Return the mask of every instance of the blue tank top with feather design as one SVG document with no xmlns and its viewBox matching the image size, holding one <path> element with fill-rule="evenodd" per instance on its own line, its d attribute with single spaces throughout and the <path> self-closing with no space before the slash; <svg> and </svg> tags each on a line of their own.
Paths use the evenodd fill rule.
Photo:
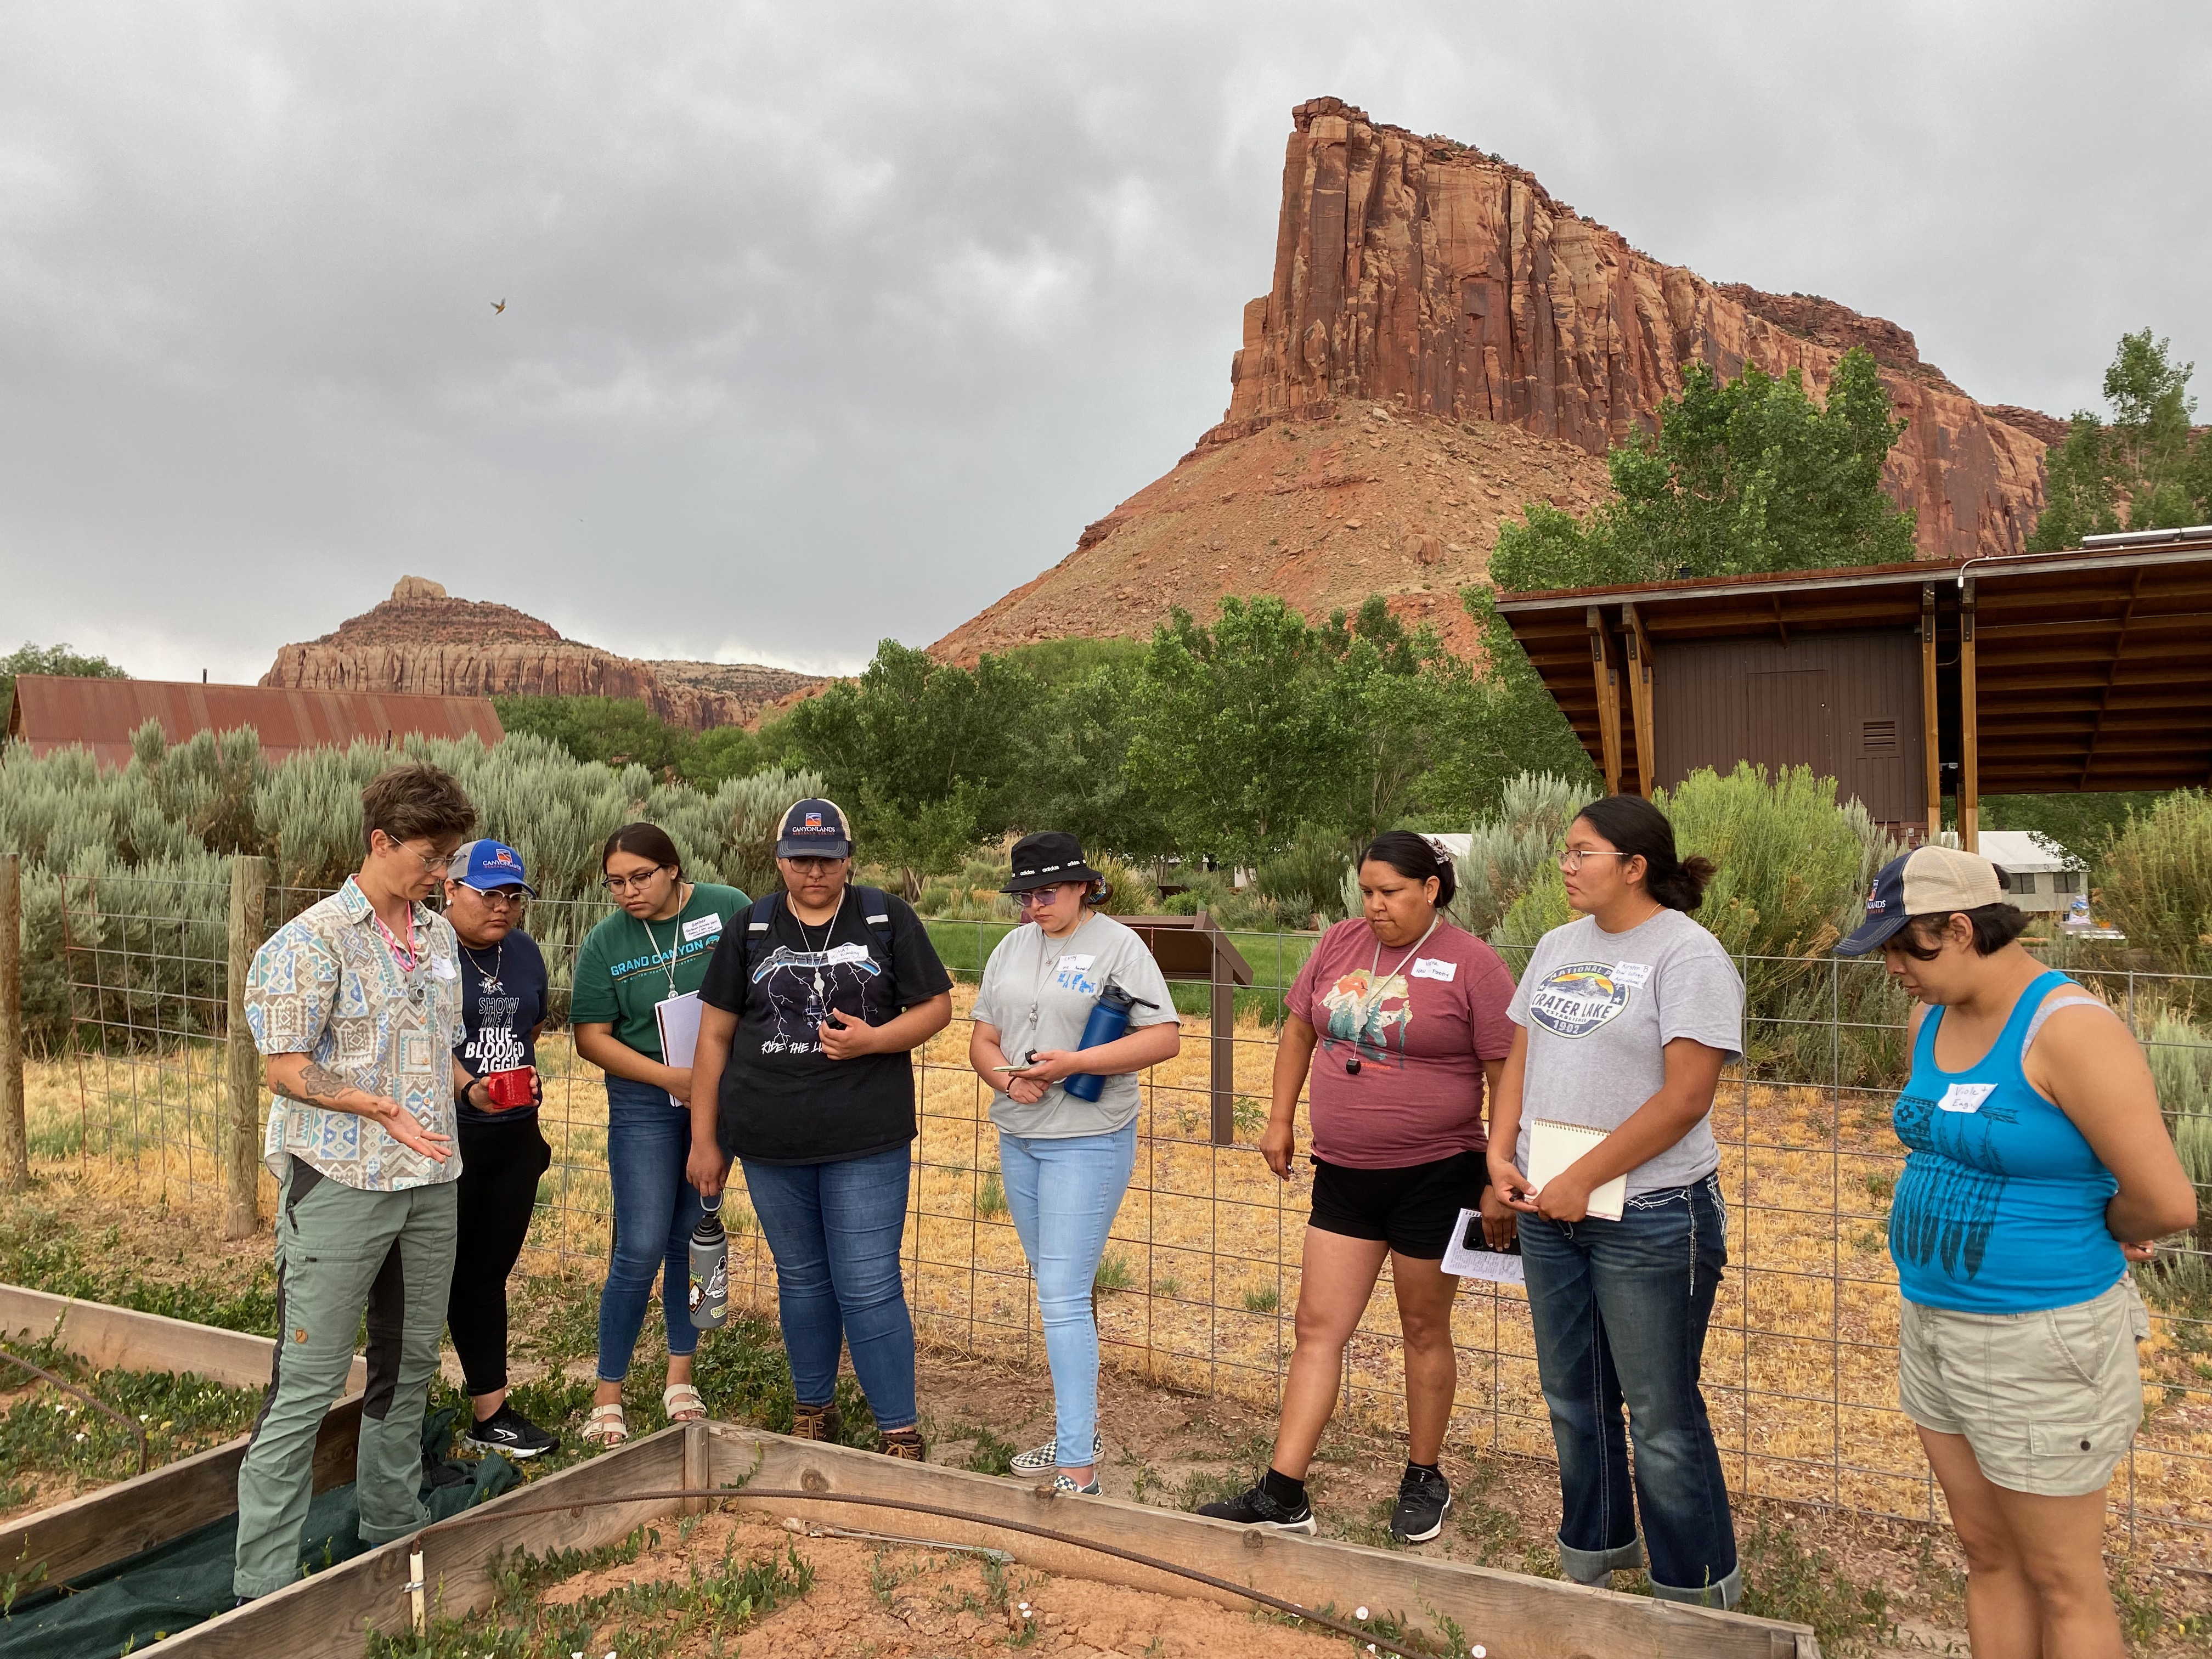
<svg viewBox="0 0 2212 1659">
<path fill-rule="evenodd" d="M 2024 1076 L 2023 1056 L 2038 1024 L 2036 1011 L 2053 989 L 2075 983 L 2053 970 L 2039 976 L 2023 991 L 1990 1052 L 1972 1066 L 1954 1073 L 1937 1066 L 1934 1048 L 1945 1010 L 1931 1007 L 1917 1037 L 1911 1075 L 1893 1112 L 1895 1132 L 1910 1151 L 1890 1210 L 1889 1242 L 1905 1298 L 1925 1306 L 1978 1314 L 2028 1313 L 2087 1301 L 2112 1287 L 2126 1270 L 2120 1246 L 2106 1227 L 2105 1210 L 2118 1182 L 2064 1112 L 2034 1091 Z"/>
</svg>

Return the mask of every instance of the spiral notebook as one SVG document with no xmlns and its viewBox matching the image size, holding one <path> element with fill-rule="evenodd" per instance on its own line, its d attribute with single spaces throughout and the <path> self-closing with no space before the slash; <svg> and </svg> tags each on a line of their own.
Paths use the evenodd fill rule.
<svg viewBox="0 0 2212 1659">
<path fill-rule="evenodd" d="M 1536 1119 L 1531 1124 L 1528 1176 L 1530 1184 L 1540 1188 L 1608 1137 L 1606 1132 L 1590 1127 Z M 1591 1191 L 1587 1208 L 1588 1217 L 1618 1221 L 1623 1218 L 1626 1195 L 1626 1174 L 1612 1179 Z"/>
</svg>

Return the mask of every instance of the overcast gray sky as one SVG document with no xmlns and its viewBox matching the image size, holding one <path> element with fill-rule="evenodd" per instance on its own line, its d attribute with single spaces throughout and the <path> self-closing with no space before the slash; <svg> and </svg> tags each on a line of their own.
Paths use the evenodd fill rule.
<svg viewBox="0 0 2212 1659">
<path fill-rule="evenodd" d="M 412 573 L 523 607 L 573 635 L 625 652 L 852 667 L 885 635 L 923 644 L 1066 554 L 1082 526 L 1166 470 L 1224 408 L 1242 303 L 1268 286 L 1288 109 L 1322 93 L 1504 155 L 1650 253 L 1717 280 L 1820 293 L 1911 328 L 1924 355 L 1976 396 L 2063 412 L 2094 402 L 2118 335 L 2146 324 L 2171 337 L 2212 407 L 2212 8 L 2203 4 L 1495 5 L 891 3 L 130 4 L 0 0 L 0 641 L 70 640 L 147 676 L 256 678 L 281 643 L 324 633 Z"/>
</svg>

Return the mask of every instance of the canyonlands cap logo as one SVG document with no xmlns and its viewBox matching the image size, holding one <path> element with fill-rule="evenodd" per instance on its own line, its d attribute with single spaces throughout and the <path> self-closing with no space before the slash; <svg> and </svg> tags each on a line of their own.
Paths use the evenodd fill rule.
<svg viewBox="0 0 2212 1659">
<path fill-rule="evenodd" d="M 1613 964 L 1584 963 L 1564 965 L 1553 970 L 1531 992 L 1528 1006 L 1531 1018 L 1547 1030 L 1565 1037 L 1579 1038 L 1598 1030 L 1628 1006 L 1632 988 L 1614 978 Z"/>
<path fill-rule="evenodd" d="M 513 854 L 505 848 L 501 848 L 494 854 L 494 861 L 501 865 L 512 866 L 515 861 Z"/>
<path fill-rule="evenodd" d="M 805 817 L 805 829 L 811 831 L 819 831 L 823 827 L 823 821 L 821 814 L 817 812 L 808 812 Z"/>
</svg>

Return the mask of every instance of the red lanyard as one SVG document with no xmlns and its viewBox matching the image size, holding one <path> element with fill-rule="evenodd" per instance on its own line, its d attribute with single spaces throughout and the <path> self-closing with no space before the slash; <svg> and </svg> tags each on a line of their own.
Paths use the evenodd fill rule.
<svg viewBox="0 0 2212 1659">
<path fill-rule="evenodd" d="M 404 944 L 382 921 L 381 917 L 372 912 L 372 919 L 378 932 L 381 934 L 398 966 L 405 972 L 412 972 L 416 965 L 417 955 L 415 941 L 415 927 L 410 906 L 408 919 L 408 939 Z"/>
</svg>

